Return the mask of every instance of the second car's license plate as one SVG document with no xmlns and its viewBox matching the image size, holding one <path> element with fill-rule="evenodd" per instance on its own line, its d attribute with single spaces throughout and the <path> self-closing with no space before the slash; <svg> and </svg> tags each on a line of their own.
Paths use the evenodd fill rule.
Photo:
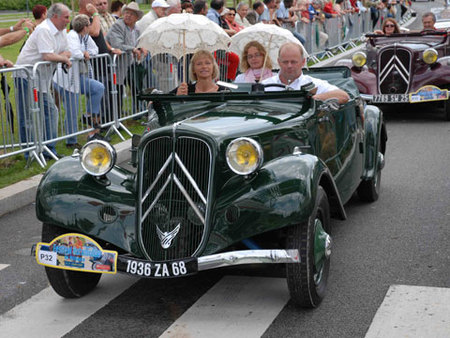
<svg viewBox="0 0 450 338">
<path fill-rule="evenodd" d="M 407 94 L 383 94 L 381 95 L 374 95 L 372 101 L 372 102 L 377 103 L 408 103 L 409 101 L 409 95 Z"/>
<path fill-rule="evenodd" d="M 155 278 L 168 278 L 185 276 L 197 273 L 198 269 L 197 258 L 189 258 L 181 260 L 166 261 L 162 262 L 148 261 L 131 258 L 127 258 L 119 255 L 117 270 L 123 272 L 140 277 Z"/>
</svg>

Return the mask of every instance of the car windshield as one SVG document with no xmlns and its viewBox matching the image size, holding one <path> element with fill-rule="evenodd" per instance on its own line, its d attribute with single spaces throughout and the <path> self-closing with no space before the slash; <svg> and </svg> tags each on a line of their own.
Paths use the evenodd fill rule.
<svg viewBox="0 0 450 338">
<path fill-rule="evenodd" d="M 279 121 L 285 120 L 296 115 L 302 114 L 310 108 L 311 100 L 306 97 L 307 91 L 298 91 L 291 90 L 287 91 L 267 92 L 222 92 L 203 94 L 192 94 L 185 96 L 178 96 L 171 94 L 155 94 L 147 95 L 141 94 L 139 99 L 144 99 L 153 102 L 153 107 L 161 120 L 162 115 L 166 122 L 171 122 L 180 121 L 188 118 L 195 119 L 207 113 L 210 115 L 222 115 L 233 116 L 245 115 L 249 117 L 257 115 L 268 120 Z"/>
<path fill-rule="evenodd" d="M 373 46 L 397 43 L 415 43 L 426 44 L 432 46 L 444 43 L 447 37 L 447 32 L 414 32 L 416 33 L 400 34 L 394 34 L 390 36 L 378 35 L 374 35 L 372 34 L 368 35 L 370 44 L 375 45 Z"/>
</svg>

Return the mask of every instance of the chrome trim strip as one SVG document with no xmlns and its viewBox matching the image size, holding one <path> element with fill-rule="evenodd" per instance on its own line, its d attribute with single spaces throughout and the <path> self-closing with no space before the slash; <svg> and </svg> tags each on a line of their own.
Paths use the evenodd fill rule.
<svg viewBox="0 0 450 338">
<path fill-rule="evenodd" d="M 174 153 L 175 159 L 175 160 L 179 165 L 191 184 L 194 188 L 197 193 L 201 199 L 204 204 L 206 205 L 207 201 L 206 199 L 199 188 L 197 184 L 187 169 L 182 162 L 177 153 Z"/>
<path fill-rule="evenodd" d="M 373 99 L 373 95 L 368 94 L 364 94 L 360 93 L 360 97 L 365 100 L 368 101 L 372 101 Z"/>
<path fill-rule="evenodd" d="M 381 63 L 381 58 L 384 53 L 390 51 L 394 48 L 393 55 L 383 68 L 379 70 L 377 75 L 378 85 L 378 92 L 381 94 L 387 94 L 381 92 L 381 86 L 386 76 L 382 79 L 382 74 L 389 65 L 395 59 L 398 61 L 394 64 L 398 70 L 406 84 L 406 89 L 405 93 L 396 93 L 399 94 L 408 94 L 410 87 L 410 80 L 411 76 L 410 72 L 412 65 L 413 60 L 413 56 L 412 52 L 408 49 L 403 47 L 399 47 L 395 43 L 394 46 L 388 46 L 380 50 L 378 57 L 378 65 L 382 64 Z M 408 69 L 406 69 L 402 62 L 397 56 L 396 51 L 398 50 L 405 51 L 409 54 L 409 58 Z M 402 69 L 406 73 L 404 74 L 402 73 Z M 401 68 L 396 65 L 400 64 Z M 386 75 L 392 70 L 390 69 Z M 408 78 L 405 80 L 405 76 Z"/>
<path fill-rule="evenodd" d="M 171 175 L 166 179 L 166 181 L 163 186 L 159 191 L 154 200 L 145 213 L 142 217 L 141 220 L 141 225 L 143 221 L 144 221 L 159 199 L 170 181 Z"/>
<path fill-rule="evenodd" d="M 393 68 L 395 68 L 400 71 L 399 72 L 400 76 L 401 75 L 405 82 L 409 82 L 408 81 L 405 77 L 410 75 L 408 71 L 404 66 L 399 58 L 398 58 L 395 54 L 385 66 L 383 70 L 380 72 L 380 76 L 382 76 L 382 79 L 380 79 L 380 82 L 384 82 L 385 78 L 389 75 Z M 385 70 L 389 67 L 390 66 L 389 70 Z M 401 69 L 402 70 L 404 71 L 402 73 Z M 396 61 L 398 62 L 393 62 Z"/>
<path fill-rule="evenodd" d="M 141 204 L 145 202 L 146 198 L 147 198 L 151 191 L 159 180 L 165 170 L 170 163 L 172 159 L 173 154 L 170 154 L 166 161 L 159 171 L 155 179 L 151 185 L 147 190 L 143 196 L 142 199 Z"/>
<path fill-rule="evenodd" d="M 286 249 L 288 250 L 280 249 L 266 250 L 247 250 L 227 252 L 201 257 L 198 258 L 198 271 L 202 271 L 212 269 L 229 266 L 248 264 L 282 263 L 300 263 L 300 257 L 297 249 Z"/>
<path fill-rule="evenodd" d="M 193 139 L 204 143 L 208 149 L 209 155 L 209 165 L 208 174 L 209 178 L 208 180 L 207 195 L 207 199 L 205 215 L 205 225 L 201 240 L 197 248 L 191 256 L 196 256 L 204 247 L 209 236 L 209 230 L 208 226 L 209 222 L 211 205 L 210 207 L 209 202 L 209 197 L 211 193 L 213 182 L 213 164 L 214 160 L 213 159 L 211 147 L 209 143 L 205 140 L 200 138 L 196 138 L 188 136 L 182 136 L 178 139 Z M 225 104 L 218 106 L 221 107 L 225 105 Z"/>
<path fill-rule="evenodd" d="M 172 173 L 173 179 L 174 181 L 184 196 L 187 200 L 189 204 L 193 209 L 204 225 L 205 225 L 205 219 L 204 217 L 198 209 L 194 202 L 191 198 L 188 193 L 185 189 L 181 182 L 174 173 L 173 175 Z"/>
</svg>

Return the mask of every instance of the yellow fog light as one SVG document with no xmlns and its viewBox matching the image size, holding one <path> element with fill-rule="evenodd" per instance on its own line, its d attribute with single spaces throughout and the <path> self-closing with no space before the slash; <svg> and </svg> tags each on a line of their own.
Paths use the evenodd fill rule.
<svg viewBox="0 0 450 338">
<path fill-rule="evenodd" d="M 262 149 L 259 143 L 252 139 L 248 138 L 239 138 L 234 140 L 229 144 L 227 148 L 226 155 L 227 162 L 231 170 L 237 174 L 242 175 L 247 175 L 257 170 L 263 161 L 263 154 Z"/>
<path fill-rule="evenodd" d="M 436 50 L 432 48 L 428 48 L 430 49 L 426 49 L 423 53 L 423 55 L 422 57 L 424 62 L 428 64 L 432 64 L 436 62 L 438 57 L 438 54 Z"/>
<path fill-rule="evenodd" d="M 84 170 L 89 174 L 95 176 L 100 176 L 104 175 L 110 171 L 114 165 L 116 160 L 116 153 L 114 148 L 107 142 L 99 140 L 95 140 L 88 143 L 82 148 L 80 158 L 81 164 Z"/>
<path fill-rule="evenodd" d="M 356 52 L 352 57 L 352 61 L 354 65 L 354 66 L 359 67 L 363 67 L 366 63 L 367 57 L 365 53 L 363 52 Z"/>
</svg>

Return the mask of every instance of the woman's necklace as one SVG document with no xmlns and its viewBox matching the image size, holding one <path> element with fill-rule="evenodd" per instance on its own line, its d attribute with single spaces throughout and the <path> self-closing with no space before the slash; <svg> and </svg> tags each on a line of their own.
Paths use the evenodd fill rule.
<svg viewBox="0 0 450 338">
<path fill-rule="evenodd" d="M 197 86 L 196 84 L 195 91 L 197 93 L 204 93 L 216 91 L 216 86 L 214 83 L 213 87 L 210 88 L 206 90 L 201 89 L 200 90 Z"/>
</svg>

